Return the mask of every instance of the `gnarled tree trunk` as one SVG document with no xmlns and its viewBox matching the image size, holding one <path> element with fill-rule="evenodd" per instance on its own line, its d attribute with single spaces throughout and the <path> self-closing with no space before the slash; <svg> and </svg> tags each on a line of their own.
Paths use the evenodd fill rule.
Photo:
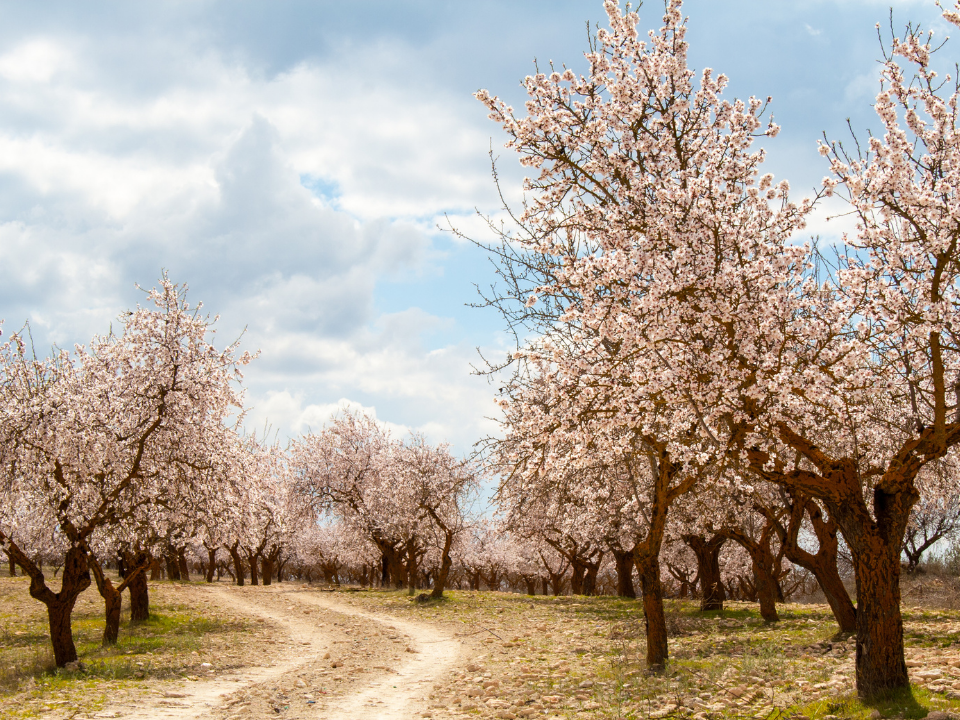
<svg viewBox="0 0 960 720">
<path fill-rule="evenodd" d="M 740 528 L 732 527 L 723 529 L 719 533 L 734 541 L 746 550 L 751 559 L 754 580 L 753 584 L 760 607 L 761 617 L 767 622 L 775 622 L 779 620 L 776 605 L 779 588 L 775 578 L 777 560 L 772 551 L 771 544 L 775 524 L 768 518 L 757 539 L 751 537 Z"/>
<path fill-rule="evenodd" d="M 93 573 L 98 590 L 105 603 L 105 625 L 102 642 L 104 646 L 115 645 L 118 639 L 122 605 L 122 592 L 144 575 L 150 559 L 146 553 L 140 553 L 131 567 L 125 561 L 125 577 L 121 583 L 115 587 L 110 579 L 105 575 L 101 566 L 94 555 L 90 553 L 88 557 L 89 566 Z"/>
<path fill-rule="evenodd" d="M 617 593 L 619 597 L 636 598 L 636 594 L 633 582 L 634 555 L 633 551 L 611 550 L 614 556 L 617 579 Z"/>
<path fill-rule="evenodd" d="M 214 582 L 214 577 L 217 570 L 217 565 L 216 556 L 218 548 L 216 546 L 212 547 L 205 545 L 208 555 L 208 562 L 205 574 L 205 582 L 210 583 Z"/>
<path fill-rule="evenodd" d="M 0 533 L 0 542 L 4 543 L 5 550 L 31 579 L 30 588 L 30 595 L 46 605 L 52 646 L 56 667 L 63 667 L 68 663 L 78 661 L 78 656 L 72 634 L 71 617 L 77 597 L 91 585 L 91 580 L 86 552 L 79 547 L 73 546 L 66 553 L 60 591 L 55 593 L 47 587 L 41 569 L 9 538 Z"/>
<path fill-rule="evenodd" d="M 825 518 L 818 504 L 802 493 L 792 493 L 790 499 L 790 516 L 786 528 L 780 523 L 776 523 L 785 556 L 793 563 L 808 570 L 816 579 L 837 621 L 841 633 L 852 633 L 856 631 L 856 610 L 839 573 L 837 565 L 838 543 L 838 524 L 833 516 Z M 806 551 L 798 544 L 798 535 L 805 514 L 809 518 L 818 542 L 818 548 L 815 554 Z"/>
<path fill-rule="evenodd" d="M 645 622 L 647 645 L 646 661 L 648 670 L 652 672 L 663 672 L 668 655 L 667 634 L 659 566 L 659 554 L 652 556 L 638 555 L 636 565 L 640 581 Z"/>
<path fill-rule="evenodd" d="M 683 541 L 689 546 L 696 556 L 701 590 L 701 612 L 722 610 L 725 594 L 721 578 L 719 563 L 719 554 L 727 538 L 721 535 L 713 535 L 709 540 L 704 535 L 687 534 L 682 536 Z"/>
<path fill-rule="evenodd" d="M 181 581 L 189 581 L 190 578 L 189 573 L 189 569 L 186 557 L 186 548 L 181 547 L 177 549 L 177 564 Z"/>
<path fill-rule="evenodd" d="M 236 542 L 227 548 L 233 562 L 236 585 L 239 586 L 244 586 L 245 582 L 245 575 L 243 561 L 242 557 L 239 551 L 239 542 Z"/>
</svg>

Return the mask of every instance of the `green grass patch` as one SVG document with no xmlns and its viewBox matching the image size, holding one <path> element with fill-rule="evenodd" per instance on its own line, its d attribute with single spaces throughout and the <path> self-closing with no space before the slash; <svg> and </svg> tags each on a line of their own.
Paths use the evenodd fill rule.
<svg viewBox="0 0 960 720">
<path fill-rule="evenodd" d="M 0 602 L 7 611 L 0 618 L 0 705 L 14 707 L 9 717 L 31 717 L 57 709 L 65 701 L 90 713 L 100 708 L 107 689 L 139 684 L 154 678 L 167 678 L 182 675 L 200 662 L 198 651 L 213 639 L 228 645 L 230 637 L 245 630 L 245 623 L 206 614 L 201 610 L 171 599 L 161 588 L 151 584 L 151 615 L 147 621 L 130 623 L 128 605 L 124 610 L 117 644 L 102 647 L 104 623 L 102 599 L 93 588 L 81 595 L 73 612 L 71 624 L 81 666 L 77 671 L 55 667 L 50 641 L 45 606 L 28 595 L 25 578 L 0 578 Z"/>
</svg>

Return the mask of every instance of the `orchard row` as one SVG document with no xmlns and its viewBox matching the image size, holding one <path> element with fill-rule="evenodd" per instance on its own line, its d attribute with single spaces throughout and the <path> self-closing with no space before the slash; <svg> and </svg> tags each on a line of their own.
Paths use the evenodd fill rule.
<svg viewBox="0 0 960 720">
<path fill-rule="evenodd" d="M 956 449 L 960 439 L 960 96 L 956 67 L 940 61 L 943 43 L 914 25 L 882 42 L 876 131 L 842 142 L 825 137 L 818 144 L 827 175 L 813 198 L 793 200 L 788 183 L 764 171 L 765 149 L 780 131 L 767 112 L 771 98 L 728 99 L 726 75 L 690 68 L 682 0 L 666 0 L 660 30 L 638 33 L 639 16 L 607 0 L 609 27 L 598 30 L 586 55 L 587 73 L 554 64 L 526 78 L 523 114 L 485 90 L 477 93 L 528 171 L 522 207 L 490 220 L 496 239 L 483 243 L 496 261 L 501 280 L 485 297 L 517 336 L 516 351 L 506 363 L 490 367 L 500 378 L 506 437 L 489 442 L 488 460 L 501 478 L 498 500 L 511 526 L 525 533 L 546 523 L 583 547 L 582 559 L 605 547 L 635 564 L 643 596 L 649 668 L 664 667 L 668 651 L 660 574 L 663 550 L 679 539 L 696 554 L 706 596 L 717 586 L 716 546 L 727 537 L 749 555 L 764 618 L 775 619 L 777 559 L 781 554 L 815 575 L 844 630 L 855 629 L 857 690 L 866 699 L 908 685 L 900 597 L 901 551 L 938 520 L 956 513 Z M 845 235 L 827 247 L 801 237 L 817 205 L 837 208 Z M 835 571 L 839 534 L 848 549 L 856 582 L 855 607 Z M 960 3 L 942 17 L 960 27 Z"/>
</svg>

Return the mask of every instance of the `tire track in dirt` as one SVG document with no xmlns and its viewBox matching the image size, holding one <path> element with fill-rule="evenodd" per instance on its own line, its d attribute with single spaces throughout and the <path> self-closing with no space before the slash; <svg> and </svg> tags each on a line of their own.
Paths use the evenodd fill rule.
<svg viewBox="0 0 960 720">
<path fill-rule="evenodd" d="M 328 609 L 392 628 L 409 635 L 416 652 L 403 662 L 395 675 L 379 678 L 357 694 L 346 697 L 334 708 L 330 708 L 323 717 L 331 720 L 350 719 L 361 720 L 397 720 L 410 717 L 426 708 L 430 688 L 446 673 L 453 669 L 461 657 L 462 643 L 449 635 L 429 626 L 400 620 L 393 617 L 371 613 L 340 604 L 325 596 L 301 593 L 299 599 Z"/>
<path fill-rule="evenodd" d="M 266 588 L 203 587 L 223 608 L 280 626 L 290 640 L 267 664 L 228 671 L 222 677 L 179 682 L 163 689 L 162 696 L 141 696 L 109 706 L 95 716 L 133 720 L 219 718 L 234 720 L 272 716 L 288 719 L 335 720 L 391 720 L 408 717 L 425 709 L 432 685 L 455 666 L 461 655 L 461 644 L 456 639 L 429 626 L 358 610 L 327 595 L 286 586 Z M 336 679 L 344 684 L 331 693 L 311 687 L 331 678 L 329 654 L 338 654 L 342 663 L 377 672 L 374 677 L 360 679 L 351 674 Z M 367 644 L 335 649 L 336 643 L 361 642 L 335 638 L 350 637 L 350 631 L 319 623 L 320 618 L 362 621 Z M 378 648 L 370 636 L 384 636 L 395 641 L 404 633 L 407 649 L 398 659 L 381 646 L 379 660 L 371 661 L 369 655 Z M 306 609 L 318 611 L 320 617 L 303 617 Z M 394 665 L 389 671 L 383 664 Z"/>
<path fill-rule="evenodd" d="M 279 598 L 260 592 L 212 586 L 202 588 L 203 592 L 213 595 L 218 603 L 244 616 L 260 619 L 280 625 L 291 640 L 279 655 L 272 658 L 269 665 L 241 668 L 225 673 L 224 677 L 194 681 L 183 681 L 163 692 L 162 697 L 140 697 L 135 700 L 113 705 L 98 713 L 98 717 L 122 717 L 131 720 L 151 720 L 155 718 L 176 718 L 186 720 L 200 717 L 223 705 L 227 697 L 243 689 L 275 680 L 305 664 L 316 660 L 330 647 L 330 638 L 328 633 L 277 607 Z"/>
</svg>

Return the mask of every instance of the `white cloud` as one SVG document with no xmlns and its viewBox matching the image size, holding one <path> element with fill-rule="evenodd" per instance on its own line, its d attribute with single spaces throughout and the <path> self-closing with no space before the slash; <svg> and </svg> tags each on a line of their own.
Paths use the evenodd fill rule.
<svg viewBox="0 0 960 720">
<path fill-rule="evenodd" d="M 16 83 L 33 84 L 49 82 L 56 73 L 69 67 L 72 61 L 70 53 L 61 45 L 43 37 L 21 43 L 0 56 L 0 77 Z"/>
<path fill-rule="evenodd" d="M 47 343 L 85 342 L 142 297 L 131 289 L 135 281 L 151 287 L 163 266 L 174 280 L 191 284 L 191 296 L 219 315 L 220 343 L 231 341 L 246 327 L 244 346 L 263 353 L 246 373 L 254 410 L 247 427 L 260 429 L 265 421 L 285 436 L 318 424 L 348 398 L 359 398 L 401 435 L 412 429 L 427 433 L 433 441 L 452 440 L 462 452 L 492 428 L 482 417 L 497 410 L 483 381 L 469 375 L 474 349 L 442 343 L 430 349 L 420 341 L 425 332 L 446 334 L 453 322 L 415 308 L 377 310 L 374 300 L 378 279 L 424 269 L 439 208 L 468 211 L 484 192 L 493 197 L 485 156 L 488 137 L 481 108 L 472 120 L 473 103 L 399 84 L 370 67 L 404 62 L 372 52 L 363 67 L 303 63 L 280 75 L 264 76 L 210 53 L 179 59 L 177 73 L 154 92 L 129 92 L 94 64 L 96 55 L 73 51 L 56 38 L 41 38 L 0 54 L 0 222 L 0 314 L 12 327 L 31 317 L 42 353 Z M 334 199 L 315 196 L 300 179 L 307 176 L 321 177 L 340 192 Z"/>
</svg>

